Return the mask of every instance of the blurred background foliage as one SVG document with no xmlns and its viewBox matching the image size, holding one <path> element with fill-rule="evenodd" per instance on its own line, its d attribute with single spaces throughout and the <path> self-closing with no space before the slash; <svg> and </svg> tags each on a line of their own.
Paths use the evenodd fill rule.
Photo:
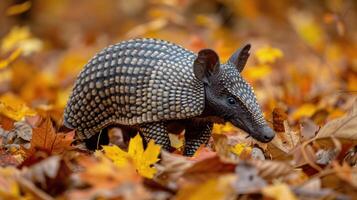
<svg viewBox="0 0 357 200">
<path fill-rule="evenodd" d="M 311 118 L 315 123 L 320 124 L 342 115 L 351 104 L 357 93 L 357 36 L 356 31 L 357 0 L 278 0 L 274 1 L 254 0 L 129 0 L 35 0 L 31 1 L 17 0 L 1 0 L 0 5 L 0 95 L 20 99 L 25 103 L 38 110 L 51 111 L 55 119 L 60 120 L 62 113 L 75 78 L 87 61 L 97 52 L 108 45 L 132 38 L 143 37 L 152 37 L 171 41 L 196 52 L 203 48 L 215 49 L 223 63 L 239 47 L 247 43 L 252 43 L 252 54 L 242 75 L 252 84 L 268 118 L 270 118 L 273 109 L 278 107 L 289 114 L 289 119 L 293 122 L 305 117 Z"/>
</svg>

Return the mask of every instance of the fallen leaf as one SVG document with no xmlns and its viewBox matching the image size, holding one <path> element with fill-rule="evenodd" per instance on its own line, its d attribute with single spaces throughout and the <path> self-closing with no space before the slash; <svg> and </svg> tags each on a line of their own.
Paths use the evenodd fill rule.
<svg viewBox="0 0 357 200">
<path fill-rule="evenodd" d="M 232 173 L 234 171 L 235 167 L 235 163 L 230 163 L 222 161 L 217 155 L 215 156 L 206 158 L 202 160 L 196 161 L 187 169 L 186 170 L 183 176 L 185 179 L 194 182 L 201 182 L 211 178 L 217 177 L 222 174 L 228 173 Z"/>
<path fill-rule="evenodd" d="M 317 23 L 311 13 L 308 13 L 304 11 L 298 11 L 294 10 L 290 15 L 290 21 L 299 36 L 309 45 L 310 45 L 315 48 L 321 48 L 322 45 L 325 38 L 325 36 L 324 32 L 321 27 Z"/>
<path fill-rule="evenodd" d="M 328 138 L 332 137 L 344 139 L 349 140 L 353 140 L 353 141 L 357 140 L 357 100 L 348 114 L 344 116 L 329 122 L 324 126 L 320 129 L 315 138 L 315 140 Z"/>
<path fill-rule="evenodd" d="M 264 196 L 268 197 L 273 198 L 276 200 L 297 200 L 297 197 L 293 194 L 288 185 L 281 183 L 280 184 L 270 185 L 264 188 L 263 188 L 262 192 Z"/>
<path fill-rule="evenodd" d="M 54 154 L 60 154 L 64 152 L 65 151 L 72 149 L 71 144 L 73 140 L 74 135 L 74 131 L 67 133 L 56 133 L 50 118 L 45 118 L 39 123 L 38 127 L 34 128 L 33 131 L 31 142 L 31 147 L 28 151 L 28 154 L 34 153 L 38 149 L 46 150 Z"/>
<path fill-rule="evenodd" d="M 216 200 L 223 200 L 225 195 L 224 190 L 220 190 L 219 184 L 218 180 L 214 179 L 210 179 L 212 180 L 208 180 L 202 184 L 192 186 L 188 186 L 181 189 L 178 193 L 176 199 L 179 200 L 199 200 L 203 199 Z"/>
<path fill-rule="evenodd" d="M 279 132 L 284 132 L 285 130 L 284 125 L 284 121 L 288 120 L 288 117 L 284 110 L 281 108 L 274 108 L 272 115 L 273 115 L 273 127 L 274 131 Z"/>
<path fill-rule="evenodd" d="M 106 146 L 103 147 L 104 151 L 104 155 L 112 160 L 120 167 L 130 160 L 133 162 L 139 174 L 143 176 L 148 178 L 152 178 L 157 171 L 152 165 L 159 161 L 158 156 L 160 152 L 160 145 L 155 144 L 153 140 L 150 140 L 147 146 L 146 150 L 144 150 L 142 139 L 138 133 L 135 137 L 130 140 L 128 152 L 126 152 L 115 146 L 114 147 Z"/>
<path fill-rule="evenodd" d="M 333 162 L 333 167 L 337 174 L 337 176 L 341 179 L 345 181 L 357 189 L 357 172 L 356 168 L 353 168 L 346 163 L 343 163 L 341 166 L 338 162 L 334 161 Z"/>
<path fill-rule="evenodd" d="M 37 113 L 35 111 L 26 106 L 25 102 L 24 102 L 18 97 L 10 93 L 6 93 L 0 97 L 0 114 L 2 114 L 16 121 L 18 121 L 22 119 L 26 116 L 33 116 Z"/>
<path fill-rule="evenodd" d="M 0 199 L 8 200 L 17 199 L 22 199 L 22 197 L 19 185 L 18 184 L 16 181 L 15 176 L 19 174 L 19 172 L 16 168 L 10 167 L 6 167 L 4 168 L 0 168 Z"/>
<path fill-rule="evenodd" d="M 266 46 L 257 50 L 255 55 L 259 62 L 259 63 L 264 64 L 269 63 L 273 63 L 279 58 L 283 57 L 283 53 L 280 49 L 271 47 L 270 46 Z"/>
<path fill-rule="evenodd" d="M 312 104 L 304 104 L 304 105 L 300 107 L 292 113 L 292 118 L 296 120 L 301 118 L 302 117 L 311 117 L 317 110 L 316 105 Z"/>
<path fill-rule="evenodd" d="M 0 60 L 0 70 L 5 68 L 11 64 L 13 62 L 21 55 L 22 51 L 21 49 L 17 49 L 11 53 L 9 57 L 4 60 Z"/>
<path fill-rule="evenodd" d="M 6 15 L 10 16 L 15 15 L 17 15 L 27 11 L 31 8 L 32 4 L 32 2 L 31 1 L 27 1 L 19 4 L 12 5 L 11 7 L 7 8 L 6 13 Z"/>
<path fill-rule="evenodd" d="M 234 145 L 236 146 L 231 147 L 231 152 L 232 152 L 238 156 L 241 156 L 244 151 L 244 154 L 246 154 L 250 155 L 252 151 L 252 147 L 251 147 L 244 143 L 240 143 L 238 144 Z"/>
<path fill-rule="evenodd" d="M 284 162 L 279 161 L 263 160 L 253 160 L 249 162 L 256 167 L 260 176 L 266 179 L 272 179 L 288 175 L 294 173 L 294 170 L 292 166 Z"/>
<path fill-rule="evenodd" d="M 93 186 L 101 188 L 109 188 L 107 189 L 113 188 L 117 185 L 122 183 L 128 180 L 135 180 L 139 181 L 141 179 L 136 174 L 135 170 L 132 170 L 130 165 L 124 167 L 122 166 L 119 167 L 111 162 L 112 161 L 99 153 L 101 152 L 97 152 L 96 159 L 92 157 L 81 157 L 78 161 L 81 166 L 85 167 L 85 170 L 78 174 L 82 181 L 88 183 Z M 117 173 L 119 169 L 122 173 Z"/>
<path fill-rule="evenodd" d="M 55 155 L 56 156 L 51 156 L 36 163 L 28 167 L 23 167 L 21 172 L 21 176 L 27 179 L 33 183 L 42 190 L 51 195 L 54 196 L 58 195 L 65 191 L 65 190 L 70 184 L 70 175 L 73 173 L 69 166 L 68 158 L 66 162 L 61 156 Z"/>
<path fill-rule="evenodd" d="M 286 153 L 290 153 L 299 143 L 300 139 L 300 135 L 298 131 L 294 131 L 289 125 L 287 121 L 284 121 L 284 126 L 285 132 L 282 132 L 278 133 L 272 141 L 272 142 L 268 144 L 268 148 L 269 147 L 272 149 L 271 147 L 273 146 Z"/>
<path fill-rule="evenodd" d="M 16 166 L 15 167 L 21 162 L 19 160 L 15 158 L 15 156 L 10 153 L 5 151 L 5 150 L 0 149 L 0 167 Z"/>
<path fill-rule="evenodd" d="M 267 185 L 266 181 L 263 179 L 258 175 L 258 171 L 255 167 L 255 166 L 246 162 L 241 162 L 237 164 L 235 171 L 237 178 L 237 179 L 234 184 L 234 187 L 238 195 L 239 194 L 244 194 L 255 193 L 259 191 L 264 187 Z"/>
<path fill-rule="evenodd" d="M 32 37 L 29 27 L 23 26 L 25 27 L 20 27 L 16 26 L 11 29 L 10 33 L 9 33 L 3 38 L 1 46 L 1 50 L 5 52 L 8 52 L 15 49 L 21 49 L 22 53 L 25 55 L 29 55 L 34 52 L 37 52 L 41 50 L 43 45 L 41 40 L 40 40 L 36 38 Z"/>
<path fill-rule="evenodd" d="M 212 130 L 212 134 L 216 134 L 229 133 L 233 132 L 238 129 L 235 127 L 230 123 L 221 124 L 217 124 L 215 123 Z"/>
<path fill-rule="evenodd" d="M 260 64 L 262 65 L 253 66 L 248 68 L 243 71 L 243 76 L 248 79 L 248 80 L 253 81 L 264 78 L 270 75 L 271 75 L 272 71 L 272 67 L 270 65 L 264 64 Z"/>
<path fill-rule="evenodd" d="M 161 158 L 160 163 L 155 167 L 159 170 L 155 176 L 155 180 L 157 180 L 168 185 L 168 183 L 178 181 L 182 176 L 186 170 L 192 166 L 195 162 L 188 159 L 184 156 L 169 153 L 165 151 L 164 150 L 161 154 Z"/>
</svg>

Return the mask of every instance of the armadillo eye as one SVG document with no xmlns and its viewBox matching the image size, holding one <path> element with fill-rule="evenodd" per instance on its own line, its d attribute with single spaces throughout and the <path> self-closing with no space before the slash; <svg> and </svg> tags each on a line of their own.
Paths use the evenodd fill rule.
<svg viewBox="0 0 357 200">
<path fill-rule="evenodd" d="M 235 104 L 236 102 L 236 101 L 233 97 L 229 97 L 228 99 L 228 103 L 231 104 Z"/>
</svg>

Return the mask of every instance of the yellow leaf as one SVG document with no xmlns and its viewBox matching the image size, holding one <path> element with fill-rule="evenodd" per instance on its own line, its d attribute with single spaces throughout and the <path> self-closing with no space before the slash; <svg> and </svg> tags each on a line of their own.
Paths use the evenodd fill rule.
<svg viewBox="0 0 357 200">
<path fill-rule="evenodd" d="M 224 124 L 214 124 L 212 131 L 213 134 L 219 134 L 232 132 L 237 129 L 230 123 L 226 123 Z"/>
<path fill-rule="evenodd" d="M 305 117 L 309 117 L 313 115 L 316 112 L 317 108 L 314 104 L 304 104 L 304 105 L 298 108 L 292 115 L 292 116 L 294 119 L 298 119 L 305 116 Z"/>
<path fill-rule="evenodd" d="M 268 197 L 273 198 L 276 200 L 297 200 L 297 199 L 288 186 L 289 185 L 283 184 L 277 184 L 275 185 L 264 187 L 262 191 L 263 195 Z"/>
<path fill-rule="evenodd" d="M 130 140 L 129 144 L 129 148 L 128 152 L 122 151 L 119 147 L 115 146 L 103 146 L 104 151 L 104 155 L 112 160 L 117 166 L 121 167 L 130 161 L 133 162 L 139 174 L 145 177 L 149 178 L 153 178 L 153 177 L 157 170 L 151 166 L 159 160 L 158 156 L 160 152 L 160 145 L 155 144 L 153 140 L 150 140 L 145 151 L 144 149 L 142 139 L 138 133 L 135 137 Z"/>
<path fill-rule="evenodd" d="M 205 183 L 192 186 L 187 186 L 181 189 L 178 194 L 176 199 L 179 200 L 199 200 L 203 199 L 208 200 L 217 200 L 224 199 L 224 191 L 219 189 L 219 181 L 216 179 L 211 179 L 205 182 Z"/>
<path fill-rule="evenodd" d="M 272 70 L 270 65 L 262 64 L 254 67 L 250 67 L 248 68 L 243 71 L 244 77 L 245 77 L 249 80 L 255 80 L 260 79 L 267 76 L 271 74 Z"/>
<path fill-rule="evenodd" d="M 36 52 L 42 49 L 42 41 L 36 38 L 32 37 L 29 28 L 25 26 L 23 27 L 18 27 L 16 26 L 11 29 L 10 33 L 9 33 L 3 38 L 1 46 L 1 50 L 5 52 L 8 52 L 15 49 L 21 49 L 24 55 L 28 55 L 34 52 Z"/>
<path fill-rule="evenodd" d="M 58 109 L 59 108 L 63 109 L 67 104 L 68 99 L 71 91 L 71 88 L 67 88 L 66 90 L 59 90 L 57 93 L 56 102 L 55 100 L 55 105 Z"/>
<path fill-rule="evenodd" d="M 24 12 L 25 12 L 30 9 L 32 5 L 31 1 L 26 1 L 26 2 L 14 5 L 10 7 L 6 10 L 6 13 L 8 16 L 20 14 Z"/>
<path fill-rule="evenodd" d="M 24 102 L 16 96 L 10 93 L 9 93 L 2 95 L 0 98 L 0 114 L 2 114 L 8 117 L 17 121 L 21 120 L 23 117 L 28 116 L 33 116 L 37 113 L 35 111 L 26 106 L 25 102 Z"/>
<path fill-rule="evenodd" d="M 6 67 L 16 60 L 20 55 L 21 55 L 22 51 L 21 49 L 17 49 L 13 52 L 12 52 L 8 58 L 4 60 L 0 60 L 0 69 L 2 69 Z"/>
<path fill-rule="evenodd" d="M 169 134 L 170 142 L 171 142 L 171 146 L 177 149 L 181 149 L 179 148 L 183 147 L 184 144 L 183 139 L 180 138 L 179 135 L 175 134 Z"/>
<path fill-rule="evenodd" d="M 119 147 L 115 145 L 113 146 L 103 146 L 104 154 L 105 156 L 113 161 L 116 166 L 121 167 L 122 167 L 128 164 L 128 156 L 127 152 L 124 151 L 119 148 Z"/>
<path fill-rule="evenodd" d="M 142 139 L 138 133 L 134 138 L 131 139 L 129 143 L 129 147 L 128 154 L 132 157 L 137 157 L 142 156 L 142 155 L 144 151 L 143 142 L 142 144 Z"/>
<path fill-rule="evenodd" d="M 268 46 L 261 48 L 257 50 L 256 54 L 255 54 L 259 62 L 259 63 L 264 64 L 269 63 L 273 63 L 279 58 L 283 57 L 283 52 L 279 49 Z"/>
<path fill-rule="evenodd" d="M 252 148 L 246 144 L 244 143 L 239 143 L 229 149 L 232 150 L 230 151 L 237 155 L 240 156 L 243 151 L 248 152 L 246 153 L 250 153 L 252 150 Z"/>
<path fill-rule="evenodd" d="M 5 167 L 7 168 L 0 168 L 0 199 L 8 200 L 13 199 L 21 199 L 21 194 L 20 189 L 16 181 L 15 182 L 15 177 L 18 173 L 18 172 L 15 168 L 9 167 Z"/>
<path fill-rule="evenodd" d="M 309 45 L 315 47 L 320 47 L 323 43 L 324 37 L 324 33 L 320 26 L 318 24 L 314 19 L 314 16 L 308 13 L 301 11 L 297 11 L 295 12 L 291 12 L 290 20 L 298 35 Z"/>
</svg>

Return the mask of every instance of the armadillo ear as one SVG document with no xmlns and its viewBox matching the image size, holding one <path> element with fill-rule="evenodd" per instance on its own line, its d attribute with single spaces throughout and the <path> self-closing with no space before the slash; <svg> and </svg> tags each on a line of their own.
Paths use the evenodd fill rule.
<svg viewBox="0 0 357 200">
<path fill-rule="evenodd" d="M 197 78 L 202 81 L 207 83 L 208 81 L 208 77 L 209 77 L 214 74 L 218 73 L 219 69 L 219 58 L 216 52 L 210 49 L 204 49 L 200 51 L 199 51 L 198 55 L 194 62 L 193 66 L 193 70 L 196 77 Z"/>
<path fill-rule="evenodd" d="M 238 71 L 241 72 L 245 66 L 245 65 L 250 54 L 249 49 L 250 51 L 251 46 L 252 45 L 248 44 L 243 47 L 237 50 L 230 58 L 228 62 L 230 62 L 236 66 Z"/>
</svg>

